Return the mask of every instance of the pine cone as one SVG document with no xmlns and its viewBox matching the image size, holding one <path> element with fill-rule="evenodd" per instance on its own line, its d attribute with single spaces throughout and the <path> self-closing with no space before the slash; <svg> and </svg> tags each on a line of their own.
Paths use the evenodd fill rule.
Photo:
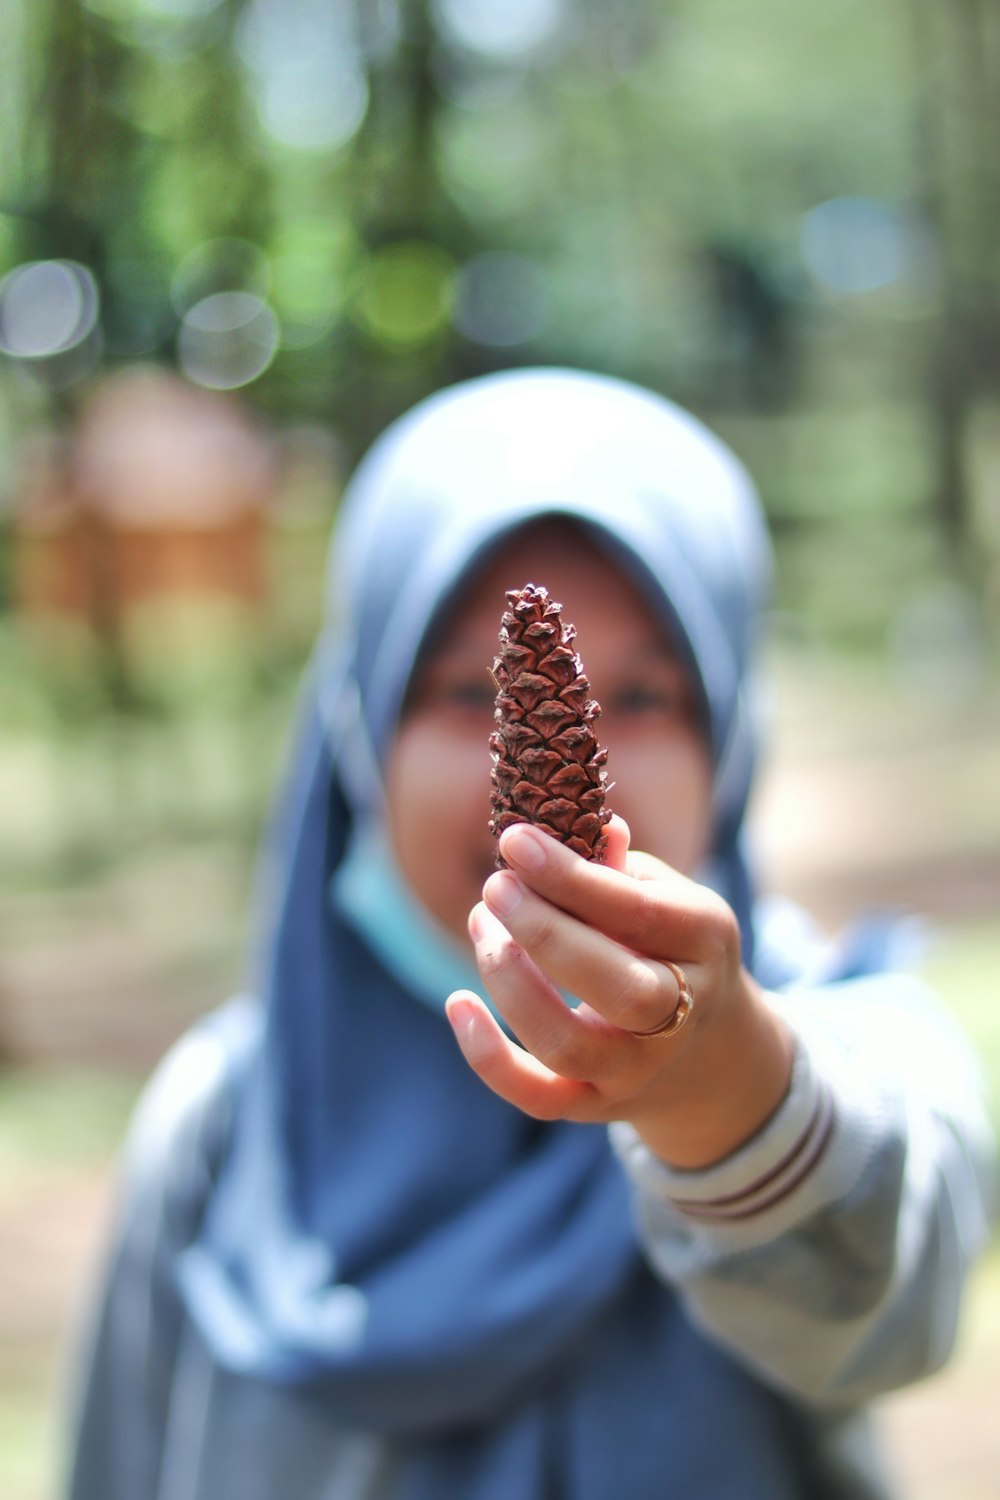
<svg viewBox="0 0 1000 1500">
<path fill-rule="evenodd" d="M 495 837 L 513 823 L 527 821 L 536 824 L 586 858 L 604 861 L 606 841 L 604 827 L 612 814 L 605 808 L 607 751 L 600 746 L 592 726 L 602 711 L 590 694 L 580 657 L 572 648 L 576 628 L 561 621 L 562 605 L 550 600 L 546 589 L 528 582 L 523 589 L 507 591 L 508 608 L 501 621 L 499 654 L 492 665 L 497 692 L 494 718 L 498 727 L 490 737 L 492 798 L 490 828 Z M 498 853 L 497 868 L 505 863 Z"/>
</svg>

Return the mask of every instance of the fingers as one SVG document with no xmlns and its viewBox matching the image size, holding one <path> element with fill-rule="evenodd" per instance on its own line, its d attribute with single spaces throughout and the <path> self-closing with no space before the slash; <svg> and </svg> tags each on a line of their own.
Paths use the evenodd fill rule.
<svg viewBox="0 0 1000 1500">
<path fill-rule="evenodd" d="M 458 991 L 446 1000 L 446 1013 L 465 1059 L 488 1087 L 510 1103 L 535 1118 L 546 1120 L 565 1118 L 584 1121 L 592 1117 L 595 1102 L 593 1089 L 586 1083 L 562 1077 L 552 1072 L 528 1052 L 522 1050 L 509 1041 L 481 1001 L 468 991 Z"/>
<path fill-rule="evenodd" d="M 558 1071 L 594 1076 L 590 1056 L 594 1043 L 606 1045 L 607 1036 L 594 1037 L 579 1030 L 567 1037 L 565 1008 L 546 980 L 584 1001 L 611 1025 L 625 1031 L 649 1031 L 671 1016 L 679 1000 L 676 976 L 665 965 L 632 951 L 534 894 L 508 870 L 490 877 L 483 890 L 488 912 L 477 906 L 469 922 L 480 970 L 494 1000 L 521 1040 Z M 549 991 L 548 1003 L 541 1004 L 536 985 L 525 983 L 527 963 Z M 546 1056 L 547 1035 L 553 1024 L 558 1025 L 560 1053 Z"/>
<path fill-rule="evenodd" d="M 509 867 L 490 877 L 468 923 L 480 971 L 496 1010 L 521 1045 L 507 1037 L 479 999 L 463 991 L 449 1000 L 448 1013 L 465 1057 L 490 1089 L 536 1118 L 562 1117 L 582 1121 L 624 1117 L 620 1111 L 671 1076 L 695 1032 L 686 1028 L 681 1039 L 655 1034 L 677 1011 L 681 989 L 673 964 L 680 963 L 699 997 L 710 996 L 725 976 L 704 933 L 716 920 L 711 907 L 718 898 L 649 856 L 630 854 L 628 827 L 618 818 L 609 828 L 608 865 L 589 863 L 527 825 L 517 825 L 502 835 L 502 851 Z M 564 1002 L 565 992 L 581 1000 L 576 1011 Z"/>
<path fill-rule="evenodd" d="M 517 824 L 504 831 L 500 841 L 501 853 L 522 884 L 589 927 L 595 927 L 624 946 L 652 957 L 666 957 L 685 963 L 708 959 L 722 946 L 738 944 L 738 932 L 731 911 L 720 898 L 650 856 L 627 855 L 623 861 L 631 872 L 585 860 L 529 824 Z M 625 856 L 622 833 L 616 831 L 609 844 L 617 859 Z"/>
<path fill-rule="evenodd" d="M 630 830 L 625 820 L 614 813 L 605 831 L 605 863 L 607 868 L 625 872 L 630 840 Z"/>
<path fill-rule="evenodd" d="M 478 904 L 470 914 L 469 929 L 474 944 L 477 964 L 492 1001 L 519 1041 L 549 1069 L 567 1078 L 592 1078 L 602 1071 L 602 1059 L 606 1060 L 611 1029 L 598 1013 L 572 1011 L 555 986 L 561 976 L 543 973 L 535 961 L 484 904 Z"/>
</svg>

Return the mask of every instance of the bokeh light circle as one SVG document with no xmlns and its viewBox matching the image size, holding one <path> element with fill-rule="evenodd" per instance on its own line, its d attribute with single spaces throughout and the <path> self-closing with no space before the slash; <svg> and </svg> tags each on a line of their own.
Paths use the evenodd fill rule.
<svg viewBox="0 0 1000 1500">
<path fill-rule="evenodd" d="M 218 9 L 223 0 L 141 0 L 140 8 L 157 15 L 179 20 L 190 20 L 204 17 Z"/>
<path fill-rule="evenodd" d="M 239 15 L 234 32 L 235 53 L 247 71 L 262 130 L 270 140 L 290 150 L 315 152 L 336 150 L 351 140 L 364 120 L 369 98 L 367 73 L 358 34 L 359 20 L 354 7 L 323 0 L 248 0 Z"/>
<path fill-rule="evenodd" d="M 450 319 L 454 296 L 455 267 L 452 258 L 440 247 L 423 240 L 404 240 L 385 246 L 372 256 L 363 275 L 356 300 L 356 314 L 366 331 L 379 342 L 397 350 L 414 348 L 432 339 L 445 328 Z"/>
<path fill-rule="evenodd" d="M 263 77 L 260 83 L 258 108 L 263 129 L 276 141 L 292 149 L 307 151 L 333 150 L 349 142 L 361 125 L 368 107 L 369 93 L 367 80 L 359 68 L 341 68 L 333 76 L 307 57 L 296 65 L 279 69 Z"/>
<path fill-rule="evenodd" d="M 213 294 L 196 303 L 184 316 L 178 336 L 178 362 L 183 373 L 193 382 L 212 389 L 229 390 L 247 385 L 264 373 L 274 359 L 280 340 L 280 327 L 275 313 L 260 297 L 247 292 L 233 291 Z"/>
<path fill-rule="evenodd" d="M 826 289 L 842 296 L 862 295 L 888 286 L 900 280 L 908 271 L 911 251 L 909 227 L 893 206 L 877 199 L 846 196 L 827 200 L 812 209 L 803 217 L 800 233 L 801 253 L 811 276 Z"/>
<path fill-rule="evenodd" d="M 12 357 L 25 360 L 44 360 L 63 354 L 86 341 L 96 328 L 100 310 L 100 301 L 96 281 L 87 267 L 70 260 L 45 260 L 25 263 L 13 269 L 0 283 L 0 349 Z"/>
<path fill-rule="evenodd" d="M 558 35 L 566 21 L 566 0 L 494 0 L 434 0 L 434 14 L 440 31 L 448 41 L 469 51 L 500 60 L 514 60 L 538 50 Z"/>
</svg>

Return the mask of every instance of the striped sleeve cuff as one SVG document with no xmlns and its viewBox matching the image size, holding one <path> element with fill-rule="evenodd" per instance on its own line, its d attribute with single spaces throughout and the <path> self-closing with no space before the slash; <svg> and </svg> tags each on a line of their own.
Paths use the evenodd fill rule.
<svg viewBox="0 0 1000 1500">
<path fill-rule="evenodd" d="M 789 1089 L 777 1111 L 747 1143 L 721 1161 L 701 1170 L 673 1169 L 651 1153 L 631 1126 L 620 1122 L 609 1127 L 612 1144 L 634 1184 L 645 1197 L 655 1199 L 693 1227 L 735 1226 L 762 1218 L 786 1217 L 780 1210 L 814 1174 L 830 1148 L 837 1124 L 836 1094 L 825 1071 L 816 1068 L 809 1048 L 798 1038 Z"/>
<path fill-rule="evenodd" d="M 763 1171 L 747 1185 L 733 1192 L 717 1194 L 717 1185 L 699 1184 L 687 1197 L 673 1192 L 670 1196 L 675 1208 L 692 1217 L 716 1221 L 744 1219 L 775 1206 L 792 1193 L 817 1164 L 829 1141 L 833 1129 L 834 1109 L 830 1087 L 822 1082 L 817 1085 L 812 1111 L 803 1130 L 776 1164 Z"/>
</svg>

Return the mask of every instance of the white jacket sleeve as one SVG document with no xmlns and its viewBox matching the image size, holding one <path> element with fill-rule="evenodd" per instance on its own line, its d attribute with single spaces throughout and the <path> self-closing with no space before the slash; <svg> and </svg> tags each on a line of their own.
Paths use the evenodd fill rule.
<svg viewBox="0 0 1000 1500">
<path fill-rule="evenodd" d="M 954 1341 L 962 1292 L 970 1265 L 988 1241 L 995 1200 L 994 1150 L 981 1077 L 968 1045 L 932 995 L 915 979 L 887 975 L 768 997 L 797 1037 L 791 1090 L 774 1116 L 752 1140 L 718 1164 L 700 1171 L 674 1171 L 655 1158 L 626 1124 L 611 1126 L 612 1142 L 634 1184 L 641 1235 L 653 1268 L 681 1294 L 693 1319 L 731 1352 L 780 1389 L 817 1401 L 852 1404 L 930 1373 L 947 1358 Z"/>
</svg>

